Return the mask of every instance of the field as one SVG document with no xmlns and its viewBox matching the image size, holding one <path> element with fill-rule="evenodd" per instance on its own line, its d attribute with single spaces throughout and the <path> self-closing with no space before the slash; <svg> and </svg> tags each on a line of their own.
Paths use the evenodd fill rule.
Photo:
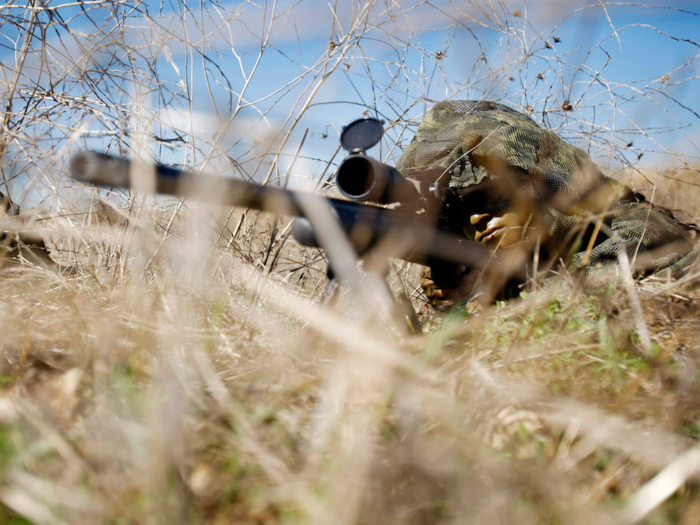
<svg viewBox="0 0 700 525">
<path fill-rule="evenodd" d="M 697 44 L 686 32 L 699 17 L 679 4 L 657 6 L 531 2 L 339 3 L 161 4 L 103 1 L 71 4 L 33 2 L 0 8 L 5 44 L 1 70 L 3 117 L 0 144 L 4 192 L 23 207 L 20 219 L 2 217 L 3 244 L 0 263 L 0 524 L 172 523 L 252 524 L 540 524 L 700 524 L 700 424 L 699 267 L 675 282 L 658 277 L 595 288 L 562 269 L 529 281 L 518 297 L 472 311 L 434 312 L 419 287 L 421 267 L 393 260 L 387 283 L 352 264 L 351 282 L 328 294 L 324 252 L 300 246 L 289 234 L 289 217 L 120 190 L 87 188 L 65 176 L 70 155 L 84 148 L 150 159 L 271 184 L 328 191 L 338 160 L 337 129 L 363 112 L 385 118 L 387 132 L 377 156 L 394 163 L 432 103 L 445 98 L 495 99 L 524 111 L 591 154 L 607 172 L 690 221 L 698 221 Z M 657 72 L 623 68 L 652 52 L 634 48 L 651 17 L 666 63 Z M 16 231 L 46 240 L 52 260 L 37 260 L 27 246 L 9 250 Z M 328 10 L 320 39 L 308 42 L 310 10 Z M 587 39 L 567 25 L 578 16 L 603 32 Z M 473 36 L 473 45 L 460 56 L 465 34 Z"/>
</svg>

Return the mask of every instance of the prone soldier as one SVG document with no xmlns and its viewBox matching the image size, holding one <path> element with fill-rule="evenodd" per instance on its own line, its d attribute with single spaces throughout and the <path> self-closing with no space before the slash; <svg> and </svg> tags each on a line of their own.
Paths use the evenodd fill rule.
<svg viewBox="0 0 700 525">
<path fill-rule="evenodd" d="M 539 126 L 531 118 L 504 105 L 485 101 L 443 101 L 434 106 L 420 125 L 414 138 L 397 163 L 397 169 L 407 177 L 440 181 L 463 202 L 463 209 L 468 211 L 457 226 L 472 242 L 492 247 L 493 262 L 479 272 L 464 265 L 434 264 L 424 275 L 421 284 L 430 303 L 440 309 L 475 299 L 481 302 L 514 295 L 526 276 L 565 260 L 569 267 L 601 283 L 618 279 L 620 255 L 626 254 L 636 277 L 664 272 L 670 277 L 679 277 L 695 262 L 700 253 L 694 239 L 698 230 L 697 226 L 677 220 L 669 210 L 653 206 L 644 196 L 602 174 L 586 152 L 567 143 L 554 133 Z"/>
</svg>

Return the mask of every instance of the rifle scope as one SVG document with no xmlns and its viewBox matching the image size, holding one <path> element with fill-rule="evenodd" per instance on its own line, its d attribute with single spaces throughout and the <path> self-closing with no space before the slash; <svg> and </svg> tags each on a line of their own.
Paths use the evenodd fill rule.
<svg viewBox="0 0 700 525">
<path fill-rule="evenodd" d="M 354 201 L 362 201 L 383 204 L 406 202 L 419 198 L 419 193 L 413 184 L 403 177 L 399 171 L 394 168 L 362 154 L 352 154 L 346 158 L 340 166 L 336 174 L 336 184 L 341 193 L 347 198 Z"/>
</svg>

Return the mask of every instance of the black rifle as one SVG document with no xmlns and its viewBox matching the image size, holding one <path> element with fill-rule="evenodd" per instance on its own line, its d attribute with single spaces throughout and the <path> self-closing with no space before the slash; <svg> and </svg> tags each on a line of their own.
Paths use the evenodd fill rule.
<svg viewBox="0 0 700 525">
<path fill-rule="evenodd" d="M 360 257 L 374 252 L 430 266 L 435 263 L 464 264 L 472 268 L 481 268 L 488 260 L 490 252 L 459 234 L 459 227 L 466 213 L 460 199 L 443 184 L 427 180 L 409 181 L 394 168 L 367 156 L 364 152 L 379 141 L 383 133 L 382 122 L 374 119 L 361 119 L 345 127 L 341 136 L 341 143 L 350 154 L 340 165 L 336 175 L 337 188 L 349 201 L 251 183 L 231 178 L 209 176 L 186 170 L 128 160 L 92 152 L 80 152 L 71 159 L 70 169 L 72 176 L 79 181 L 104 186 L 125 188 L 181 196 L 223 205 L 244 207 L 297 217 L 291 227 L 296 240 L 306 246 L 321 247 L 325 244 L 321 230 L 330 216 L 334 216 Z M 388 209 L 377 205 L 395 204 L 397 209 Z"/>
</svg>

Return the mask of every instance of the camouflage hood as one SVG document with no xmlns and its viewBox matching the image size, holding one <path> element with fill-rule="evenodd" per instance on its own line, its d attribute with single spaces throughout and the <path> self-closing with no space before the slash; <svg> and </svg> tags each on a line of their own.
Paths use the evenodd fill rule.
<svg viewBox="0 0 700 525">
<path fill-rule="evenodd" d="M 514 171 L 529 177 L 542 188 L 543 194 L 567 196 L 566 214 L 570 205 L 581 205 L 583 200 L 589 200 L 592 190 L 604 186 L 614 201 L 621 199 L 628 190 L 602 174 L 586 152 L 567 143 L 554 133 L 542 128 L 527 116 L 501 104 L 481 101 L 442 101 L 433 107 L 420 125 L 415 136 L 397 163 L 397 167 L 403 174 L 435 165 L 446 170 L 451 188 L 464 188 L 480 183 L 487 178 L 493 179 L 512 175 Z M 602 209 L 604 204 L 587 202 L 587 209 Z M 606 197 L 605 204 L 610 204 Z"/>
<path fill-rule="evenodd" d="M 501 104 L 483 101 L 442 101 L 433 107 L 420 125 L 415 136 L 397 163 L 397 168 L 404 174 L 432 166 L 441 167 L 449 178 L 449 186 L 463 193 L 465 188 L 516 176 L 517 186 L 509 180 L 501 180 L 500 188 L 510 191 L 509 199 L 528 185 L 537 191 L 529 195 L 545 221 L 550 238 L 575 240 L 576 232 L 589 228 L 601 217 L 605 218 L 603 226 L 588 245 L 588 238 L 579 238 L 585 251 L 575 255 L 571 262 L 573 267 L 589 273 L 598 268 L 607 268 L 615 274 L 619 252 L 625 250 L 639 275 L 669 269 L 674 276 L 680 275 L 694 263 L 700 251 L 692 241 L 695 232 L 682 225 L 668 212 L 651 206 L 625 186 L 603 175 L 586 152 L 567 143 L 554 133 L 542 128 L 527 116 Z"/>
</svg>

